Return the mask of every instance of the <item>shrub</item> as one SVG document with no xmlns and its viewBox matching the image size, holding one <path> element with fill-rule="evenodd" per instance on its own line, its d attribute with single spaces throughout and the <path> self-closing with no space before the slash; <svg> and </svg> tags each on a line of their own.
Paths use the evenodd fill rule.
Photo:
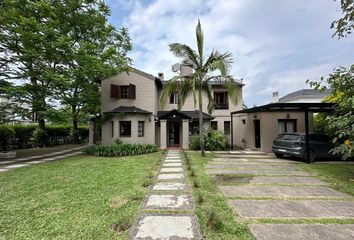
<svg viewBox="0 0 354 240">
<path fill-rule="evenodd" d="M 7 150 L 8 146 L 15 134 L 14 130 L 9 126 L 5 125 L 0 125 L 0 143 L 2 150 Z"/>
<path fill-rule="evenodd" d="M 36 125 L 18 125 L 20 124 L 12 126 L 14 131 L 15 131 L 15 137 L 14 135 L 15 141 L 16 143 L 13 144 L 15 144 L 17 143 L 17 147 L 19 148 L 23 148 L 28 146 L 30 143 L 30 139 L 32 138 L 33 134 L 33 133 L 37 127 Z"/>
<path fill-rule="evenodd" d="M 224 134 L 218 131 L 210 129 L 207 129 L 204 133 L 204 138 L 205 150 L 210 151 L 220 151 L 225 150 L 228 148 L 228 144 Z M 190 149 L 195 150 L 200 150 L 200 139 L 199 135 L 193 135 L 191 138 L 190 145 Z"/>
<path fill-rule="evenodd" d="M 111 157 L 120 156 L 124 156 L 137 155 L 150 153 L 158 151 L 156 145 L 150 144 L 115 144 L 113 145 L 101 145 L 91 146 L 83 150 L 86 154 L 100 156 Z"/>
<path fill-rule="evenodd" d="M 121 139 L 117 138 L 116 140 L 115 138 L 115 144 L 119 145 L 123 144 L 123 141 Z"/>
</svg>

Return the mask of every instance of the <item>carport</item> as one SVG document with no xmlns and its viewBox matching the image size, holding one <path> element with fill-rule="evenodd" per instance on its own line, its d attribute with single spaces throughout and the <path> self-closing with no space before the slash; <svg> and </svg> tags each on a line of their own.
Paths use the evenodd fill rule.
<svg viewBox="0 0 354 240">
<path fill-rule="evenodd" d="M 264 105 L 239 111 L 235 111 L 231 113 L 231 125 L 233 128 L 233 116 L 236 114 L 246 113 L 269 112 L 303 112 L 305 120 L 304 125 L 305 123 L 305 133 L 306 155 L 306 161 L 310 164 L 310 159 L 309 126 L 309 113 L 329 112 L 333 111 L 334 103 L 272 103 L 270 104 Z M 233 149 L 234 144 L 234 140 L 233 131 L 231 131 L 231 145 Z"/>
</svg>

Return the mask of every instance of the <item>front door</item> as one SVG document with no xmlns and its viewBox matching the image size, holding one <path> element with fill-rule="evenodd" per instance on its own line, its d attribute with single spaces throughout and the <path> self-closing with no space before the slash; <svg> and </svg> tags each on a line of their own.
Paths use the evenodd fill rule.
<svg viewBox="0 0 354 240">
<path fill-rule="evenodd" d="M 180 123 L 178 122 L 170 122 L 169 125 L 169 146 L 179 146 L 180 144 Z"/>
<path fill-rule="evenodd" d="M 255 140 L 255 148 L 260 148 L 261 146 L 260 130 L 260 120 L 256 119 L 258 120 L 254 120 L 254 124 Z"/>
</svg>

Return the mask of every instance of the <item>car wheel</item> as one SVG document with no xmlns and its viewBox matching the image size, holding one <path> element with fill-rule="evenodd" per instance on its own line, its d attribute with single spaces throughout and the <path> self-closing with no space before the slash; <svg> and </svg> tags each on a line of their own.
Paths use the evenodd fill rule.
<svg viewBox="0 0 354 240">
<path fill-rule="evenodd" d="M 283 158 L 283 154 L 277 153 L 275 153 L 275 156 L 279 158 Z"/>
<path fill-rule="evenodd" d="M 316 152 L 315 154 L 314 150 L 310 150 L 310 162 L 314 162 L 314 161 L 316 157 Z"/>
</svg>

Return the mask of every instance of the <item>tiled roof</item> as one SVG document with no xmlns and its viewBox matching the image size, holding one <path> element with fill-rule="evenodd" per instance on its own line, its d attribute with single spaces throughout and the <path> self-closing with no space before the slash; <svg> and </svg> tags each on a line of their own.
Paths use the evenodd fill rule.
<svg viewBox="0 0 354 240">
<path fill-rule="evenodd" d="M 151 112 L 138 108 L 134 106 L 120 106 L 110 111 L 104 113 L 132 113 L 147 114 L 151 114 Z"/>
<path fill-rule="evenodd" d="M 295 99 L 303 97 L 309 98 L 314 97 L 320 97 L 324 98 L 325 97 L 331 93 L 331 90 L 327 89 L 328 90 L 323 91 L 312 89 L 302 89 L 288 94 L 283 97 L 279 98 L 279 102 L 283 102 L 288 100 Z"/>
<path fill-rule="evenodd" d="M 174 114 L 179 114 L 184 116 L 190 119 L 195 119 L 199 118 L 199 112 L 198 110 L 186 111 L 179 111 L 175 109 L 174 110 L 168 111 L 158 111 L 157 116 L 159 118 L 164 118 L 170 116 Z M 203 112 L 203 118 L 206 119 L 213 119 L 214 117 L 207 113 Z"/>
</svg>

